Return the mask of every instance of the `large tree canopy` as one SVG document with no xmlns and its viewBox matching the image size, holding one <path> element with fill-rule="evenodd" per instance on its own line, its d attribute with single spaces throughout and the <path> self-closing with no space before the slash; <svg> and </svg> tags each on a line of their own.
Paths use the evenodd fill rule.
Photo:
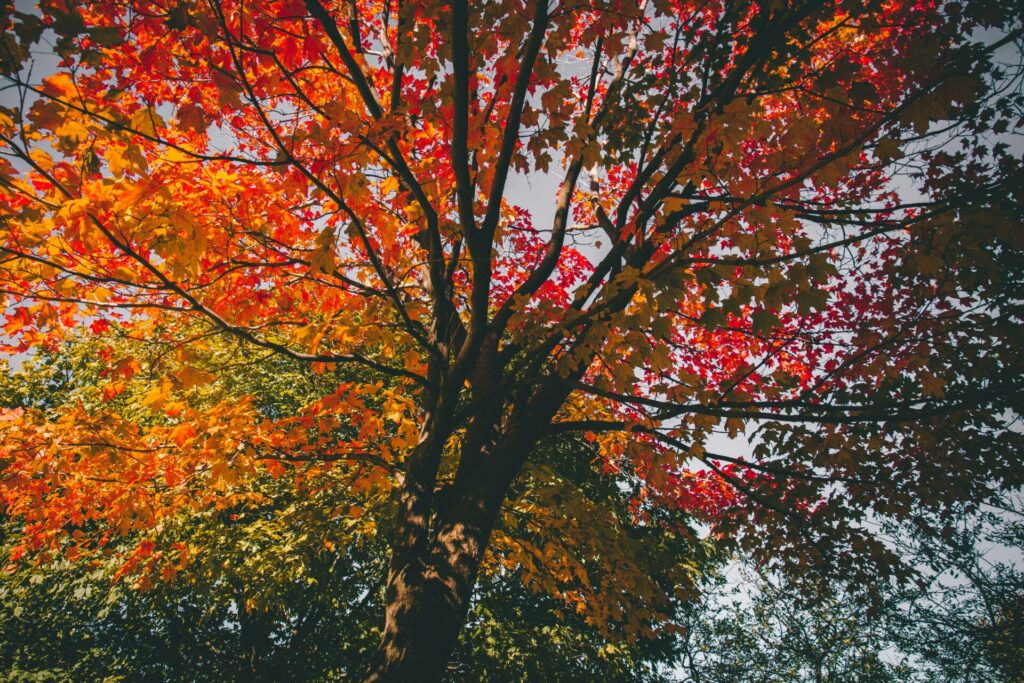
<svg viewBox="0 0 1024 683">
<path fill-rule="evenodd" d="M 290 472 L 306 487 L 326 468 L 367 505 L 394 502 L 382 637 L 368 680 L 436 680 L 456 643 L 486 551 L 514 523 L 501 513 L 524 469 L 543 473 L 545 442 L 580 433 L 598 448 L 591 464 L 629 495 L 635 524 L 685 536 L 694 517 L 769 563 L 794 569 L 811 566 L 867 577 L 901 571 L 894 555 L 864 524 L 982 499 L 1023 482 L 1021 434 L 1009 427 L 1020 412 L 1024 278 L 1021 165 L 1012 143 L 1022 124 L 1020 19 L 998 2 L 882 1 L 460 2 L 236 0 L 77 2 L 46 0 L 35 13 L 4 9 L 0 269 L 6 349 L 57 349 L 72 331 L 109 332 L 164 348 L 145 356 L 115 345 L 103 349 L 102 403 L 12 409 L 0 415 L 0 502 L 25 527 L 13 561 L 95 555 L 118 535 L 152 530 L 185 509 L 225 508 L 256 495 L 245 481 Z M 269 364 L 281 356 L 336 382 L 294 410 L 267 413 L 265 396 L 223 390 L 224 378 L 240 363 Z M 551 562 L 582 586 L 566 597 L 604 623 L 628 621 L 587 585 L 585 567 L 550 543 L 536 553 L 513 545 L 501 555 L 508 568 Z M 123 573 L 182 567 L 184 551 L 143 540 L 128 555 Z M 600 511 L 563 506 L 546 524 L 567 537 L 605 523 Z M 355 504 L 333 511 L 363 530 L 377 523 Z M 61 63 L 41 74 L 32 52 L 51 43 Z M 521 177 L 533 178 L 533 197 L 512 191 Z"/>
</svg>

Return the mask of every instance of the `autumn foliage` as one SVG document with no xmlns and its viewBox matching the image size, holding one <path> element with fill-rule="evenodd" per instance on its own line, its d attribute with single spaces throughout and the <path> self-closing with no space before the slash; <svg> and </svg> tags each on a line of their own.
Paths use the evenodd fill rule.
<svg viewBox="0 0 1024 683">
<path fill-rule="evenodd" d="M 480 572 L 554 562 L 562 582 L 536 584 L 602 624 L 629 619 L 604 602 L 587 569 L 555 544 L 515 544 L 516 524 L 502 508 L 518 478 L 543 472 L 543 444 L 574 433 L 594 444 L 593 467 L 630 493 L 630 523 L 685 535 L 695 519 L 771 564 L 872 576 L 904 572 L 890 550 L 862 523 L 984 498 L 1022 483 L 1020 434 L 1008 427 L 1020 408 L 1022 295 L 1021 165 L 1009 141 L 1024 119 L 1018 67 L 1000 64 L 1021 45 L 1021 22 L 995 2 L 885 1 L 406 2 L 402 0 L 44 2 L 35 14 L 4 7 L 0 267 L 4 349 L 18 359 L 94 335 L 104 367 L 90 402 L 0 412 L 0 505 L 25 529 L 12 563 L 96 554 L 122 534 L 146 534 L 186 510 L 231 507 L 260 496 L 248 483 L 268 474 L 314 492 L 321 475 L 356 498 L 331 513 L 351 519 L 351 534 L 375 534 L 380 521 L 366 509 L 389 509 L 385 626 L 371 681 L 441 676 Z M 291 361 L 332 385 L 283 411 L 228 379 L 236 366 Z M 124 575 L 186 572 L 194 549 L 142 541 L 124 559 Z M 599 512 L 563 507 L 538 484 L 538 527 L 554 537 L 585 532 L 567 520 Z M 50 43 L 61 63 L 41 74 L 32 54 Z"/>
</svg>

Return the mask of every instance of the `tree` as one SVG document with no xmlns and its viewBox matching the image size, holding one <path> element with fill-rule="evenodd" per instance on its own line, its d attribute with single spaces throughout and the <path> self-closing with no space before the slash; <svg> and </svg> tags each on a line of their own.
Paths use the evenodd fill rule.
<svg viewBox="0 0 1024 683">
<path fill-rule="evenodd" d="M 376 501 L 397 495 L 381 641 L 367 680 L 437 680 L 454 647 L 501 510 L 518 476 L 556 435 L 581 432 L 601 447 L 600 468 L 634 488 L 633 513 L 646 527 L 676 530 L 679 512 L 695 515 L 766 561 L 796 569 L 814 565 L 864 578 L 902 572 L 894 555 L 860 522 L 936 509 L 1022 484 L 1021 437 L 1006 424 L 1021 408 L 1021 167 L 1005 137 L 1021 125 L 1020 65 L 999 63 L 1021 43 L 1021 20 L 996 2 L 640 2 L 370 2 L 44 2 L 36 16 L 6 6 L 2 60 L 9 98 L 0 121 L 4 238 L 0 276 L 9 349 L 55 348 L 70 329 L 119 327 L 137 339 L 162 338 L 176 350 L 153 364 L 111 356 L 104 411 L 68 410 L 56 419 L 34 410 L 6 412 L 3 421 L 3 505 L 25 528 L 15 559 L 90 554 L 116 534 L 152 527 L 184 507 L 225 504 L 264 468 L 279 474 L 300 462 L 343 463 L 353 490 Z M 292 418 L 260 419 L 253 399 L 195 403 L 231 358 L 205 365 L 203 348 L 215 336 L 327 372 L 342 366 L 375 375 L 345 383 Z M 550 174 L 559 168 L 551 224 L 536 229 L 529 209 L 509 189 L 514 174 Z M 61 64 L 40 82 L 31 68 L 32 47 L 51 41 Z M 723 454 L 708 449 L 718 429 L 751 439 Z M 148 385 L 142 403 L 117 403 L 129 381 Z M 132 556 L 141 569 L 159 564 L 153 546 L 142 542 Z"/>
<path fill-rule="evenodd" d="M 890 683 L 931 680 L 915 677 L 916 671 L 905 661 L 886 661 L 885 652 L 897 660 L 893 639 L 900 610 L 892 594 L 883 587 L 885 599 L 872 598 L 862 588 L 833 584 L 820 584 L 810 591 L 806 586 L 792 585 L 766 573 L 758 573 L 749 565 L 741 565 L 742 582 L 701 603 L 691 612 L 685 628 L 680 666 L 685 683 L 722 683 L 741 680 L 753 683 L 794 682 L 834 683 L 848 681 L 862 683 Z"/>
<path fill-rule="evenodd" d="M 1015 496 L 998 507 L 971 511 L 943 521 L 936 533 L 903 533 L 904 552 L 928 569 L 923 586 L 907 592 L 907 609 L 898 622 L 893 640 L 898 648 L 918 655 L 923 680 L 956 683 L 978 680 L 1006 681 L 1012 683 L 1024 679 L 1024 638 L 1022 626 L 1022 597 L 1024 593 L 1024 575 L 1018 559 L 1024 547 L 1024 528 L 1019 498 Z"/>
<path fill-rule="evenodd" d="M 967 505 L 956 514 L 929 527 L 914 523 L 887 529 L 919 575 L 909 586 L 876 581 L 868 586 L 838 582 L 798 584 L 742 560 L 729 569 L 742 581 L 712 575 L 712 587 L 687 607 L 679 651 L 682 680 L 703 683 L 734 681 L 878 681 L 966 683 L 972 681 L 1017 682 L 1024 671 L 1024 646 L 1020 633 L 1020 601 L 1024 576 L 1014 562 L 1024 546 L 1019 511 L 1009 499 L 1004 507 L 979 510 Z"/>
<path fill-rule="evenodd" d="M 45 566 L 22 565 L 0 575 L 0 672 L 4 680 L 115 680 L 326 681 L 356 675 L 368 665 L 379 635 L 383 574 L 387 561 L 386 542 L 371 528 L 353 528 L 351 516 L 330 512 L 366 503 L 346 485 L 346 473 L 339 468 L 294 487 L 290 478 L 262 476 L 247 485 L 254 496 L 221 509 L 181 510 L 158 528 L 129 534 L 86 561 L 58 560 Z M 505 514 L 516 518 L 493 549 L 476 589 L 467 623 L 445 680 L 656 680 L 657 666 L 672 660 L 673 632 L 665 630 L 653 638 L 636 636 L 637 630 L 657 628 L 665 619 L 650 608 L 672 602 L 678 610 L 677 588 L 695 583 L 717 560 L 710 543 L 694 544 L 672 532 L 646 538 L 646 546 L 638 549 L 628 511 L 629 496 L 578 457 L 594 446 L 564 440 L 544 454 L 546 472 L 524 472 L 517 482 L 517 498 L 506 503 Z M 160 343 L 118 339 L 113 330 L 103 335 L 78 338 L 0 378 L 0 393 L 9 407 L 37 407 L 57 415 L 74 403 L 102 404 L 103 351 L 114 347 L 144 359 L 167 352 Z M 332 390 L 340 376 L 314 375 L 300 363 L 278 357 L 267 364 L 236 363 L 218 378 L 231 391 L 263 395 L 262 415 L 286 415 Z M 124 576 L 124 558 L 145 539 L 158 548 L 185 549 L 187 555 L 161 565 L 162 582 L 144 573 L 134 578 L 149 585 L 138 591 Z M 585 505 L 604 508 L 605 523 L 592 535 L 546 529 L 545 521 L 569 508 Z M 581 596 L 631 615 L 619 625 L 575 609 Z M 510 563 L 512 551 L 535 553 L 558 542 L 564 563 Z M 0 517 L 0 543 L 5 556 L 20 539 L 15 521 Z M 384 528 L 391 525 L 395 506 L 387 504 L 362 513 Z M 559 576 L 565 562 L 577 557 L 582 565 L 568 580 Z M 142 386 L 127 387 L 117 400 L 138 401 Z M 615 556 L 627 556 L 595 568 L 587 555 Z M 610 581 L 625 595 L 595 586 Z M 580 578 L 594 585 L 583 591 Z"/>
</svg>

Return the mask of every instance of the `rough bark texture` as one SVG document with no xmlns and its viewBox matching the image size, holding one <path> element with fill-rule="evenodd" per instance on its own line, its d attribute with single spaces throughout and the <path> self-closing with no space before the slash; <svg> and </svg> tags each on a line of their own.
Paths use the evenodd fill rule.
<svg viewBox="0 0 1024 683">
<path fill-rule="evenodd" d="M 479 366 L 487 369 L 476 374 L 477 385 L 489 388 L 479 394 L 483 400 L 476 419 L 464 437 L 457 473 L 442 502 L 432 491 L 438 468 L 429 471 L 412 467 L 408 470 L 430 478 L 416 482 L 406 479 L 400 514 L 400 525 L 393 542 L 385 602 L 385 629 L 367 681 L 440 681 L 466 616 L 476 579 L 497 518 L 512 483 L 570 390 L 571 383 L 563 380 L 543 382 L 533 393 L 502 411 L 503 401 L 493 393 L 494 359 L 487 353 Z M 424 434 L 423 445 L 447 441 L 446 436 Z M 424 516 L 413 513 L 418 509 L 431 509 L 436 512 Z"/>
<path fill-rule="evenodd" d="M 389 572 L 386 597 L 385 630 L 367 681 L 433 681 L 441 679 L 467 613 L 470 598 L 490 530 L 474 528 L 461 524 L 453 524 L 439 532 L 426 557 L 392 562 Z"/>
</svg>

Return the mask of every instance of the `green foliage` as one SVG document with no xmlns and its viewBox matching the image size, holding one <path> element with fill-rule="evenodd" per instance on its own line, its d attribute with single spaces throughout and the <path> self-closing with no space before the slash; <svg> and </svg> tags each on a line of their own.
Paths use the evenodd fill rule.
<svg viewBox="0 0 1024 683">
<path fill-rule="evenodd" d="M 263 487 L 273 494 L 274 504 L 186 517 L 164 533 L 202 547 L 184 572 L 141 591 L 126 580 L 114 581 L 118 562 L 60 562 L 44 568 L 27 569 L 5 576 L 0 588 L 3 605 L 0 632 L 0 670 L 32 672 L 43 680 L 114 680 L 185 681 L 197 679 L 226 681 L 333 680 L 353 663 L 362 663 L 376 642 L 383 551 L 370 555 L 366 544 L 340 544 L 328 550 L 323 541 L 332 528 L 322 522 L 322 506 L 331 503 L 331 494 L 299 496 L 274 481 Z"/>
</svg>

